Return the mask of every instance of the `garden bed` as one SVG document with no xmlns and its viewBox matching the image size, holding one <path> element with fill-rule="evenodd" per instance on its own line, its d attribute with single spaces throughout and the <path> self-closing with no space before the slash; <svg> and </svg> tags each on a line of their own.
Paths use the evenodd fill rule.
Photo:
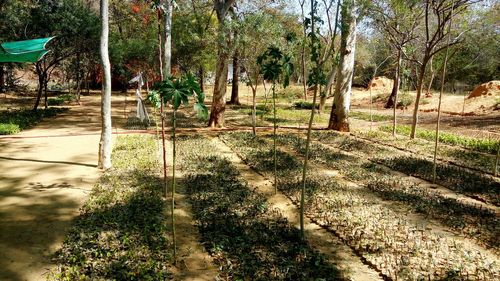
<svg viewBox="0 0 500 281">
<path fill-rule="evenodd" d="M 80 215 L 76 220 L 63 245 L 54 258 L 58 266 L 49 279 L 56 280 L 166 280 L 172 278 L 171 269 L 172 261 L 171 246 L 165 213 L 166 203 L 162 197 L 163 185 L 158 177 L 157 146 L 153 137 L 138 135 L 119 137 L 113 151 L 112 159 L 114 168 L 104 173 L 94 188 L 88 201 L 83 207 Z"/>
<path fill-rule="evenodd" d="M 343 280 L 341 274 L 335 266 L 327 262 L 325 257 L 312 248 L 300 238 L 299 231 L 288 222 L 278 210 L 269 206 L 264 196 L 250 190 L 236 169 L 228 160 L 217 155 L 217 148 L 205 138 L 193 137 L 179 141 L 179 161 L 186 176 L 184 183 L 187 187 L 197 225 L 202 237 L 202 242 L 219 266 L 221 272 L 219 278 L 225 280 Z"/>
<path fill-rule="evenodd" d="M 356 188 L 341 183 L 335 178 L 312 173 L 308 177 L 306 211 L 309 217 L 335 232 L 373 264 L 388 277 L 394 279 L 402 278 L 407 280 L 428 279 L 464 280 L 469 279 L 495 280 L 499 275 L 498 258 L 493 254 L 485 254 L 482 249 L 470 243 L 454 239 L 452 235 L 445 236 L 427 228 L 430 224 L 424 220 L 417 224 L 398 208 L 393 208 L 372 193 L 376 188 Z M 271 146 L 261 138 L 255 138 L 246 132 L 222 135 L 223 140 L 234 149 L 253 167 L 262 173 L 272 176 L 272 158 L 268 157 Z M 296 176 L 300 169 L 300 163 L 291 155 L 281 152 L 278 157 L 279 188 L 289 196 L 294 202 L 298 204 L 301 181 Z M 336 162 L 336 167 L 343 167 L 342 174 L 348 178 L 360 182 L 371 181 L 372 177 L 368 177 L 376 168 L 367 166 L 367 173 L 361 170 L 344 173 L 358 164 L 344 155 L 327 154 L 323 151 L 318 151 L 312 155 L 326 155 L 319 163 L 326 163 L 325 159 Z M 484 231 L 483 238 L 495 239 L 491 234 Z M 319 167 L 313 165 L 310 169 L 313 171 Z M 456 218 L 462 215 L 456 213 Z M 430 208 L 431 213 L 436 209 Z M 490 220 L 489 223 L 498 224 Z M 386 192 L 380 189 L 379 193 Z"/>
</svg>

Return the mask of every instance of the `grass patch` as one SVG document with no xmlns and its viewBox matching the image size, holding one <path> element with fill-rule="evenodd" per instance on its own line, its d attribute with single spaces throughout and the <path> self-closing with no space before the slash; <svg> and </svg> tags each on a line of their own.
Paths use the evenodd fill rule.
<svg viewBox="0 0 500 281">
<path fill-rule="evenodd" d="M 19 133 L 21 131 L 18 124 L 10 124 L 0 123 L 0 135 L 10 135 Z"/>
<path fill-rule="evenodd" d="M 372 120 L 371 119 L 376 122 L 387 121 L 393 120 L 393 117 L 388 115 L 374 114 L 373 113 L 371 117 L 369 113 L 357 111 L 351 111 L 349 114 L 349 116 L 354 118 L 363 120 L 368 121 Z"/>
<path fill-rule="evenodd" d="M 444 132 L 440 132 L 439 141 L 442 143 L 453 145 L 458 145 L 470 149 L 478 151 L 492 154 L 496 154 L 497 149 L 500 144 L 499 140 L 489 139 L 482 139 L 466 137 L 451 133 Z M 435 137 L 435 131 L 431 130 L 421 129 L 417 128 L 416 133 L 416 137 L 424 139 L 430 141 L 434 141 Z M 405 125 L 397 125 L 396 130 L 397 133 L 403 135 L 410 135 L 411 131 L 411 126 Z M 378 128 L 385 132 L 392 132 L 392 126 L 382 126 Z"/>
<path fill-rule="evenodd" d="M 25 109 L 14 111 L 5 111 L 0 113 L 0 124 L 4 124 L 4 128 L 6 128 L 6 130 L 1 131 L 0 134 L 8 134 L 17 133 L 22 130 L 32 127 L 41 121 L 46 118 L 51 118 L 56 116 L 67 111 L 67 108 L 49 108 L 47 109 L 39 109 L 35 111 L 27 109 Z M 13 129 L 13 125 L 17 126 L 17 129 Z"/>
<path fill-rule="evenodd" d="M 156 142 L 152 136 L 131 136 L 119 137 L 114 148 L 112 159 L 114 168 L 106 172 L 99 180 L 71 230 L 67 236 L 61 250 L 57 252 L 55 257 L 58 267 L 51 275 L 51 280 L 166 280 L 172 277 L 169 268 L 171 264 L 171 246 L 168 237 L 166 218 L 164 214 L 166 203 L 162 198 L 163 186 L 157 175 L 158 167 L 156 160 Z"/>
</svg>

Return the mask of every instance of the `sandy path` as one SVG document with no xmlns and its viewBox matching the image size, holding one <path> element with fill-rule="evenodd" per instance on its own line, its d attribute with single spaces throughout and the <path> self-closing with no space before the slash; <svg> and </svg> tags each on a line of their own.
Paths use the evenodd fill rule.
<svg viewBox="0 0 500 281">
<path fill-rule="evenodd" d="M 72 221 L 79 213 L 79 209 L 87 197 L 94 183 L 99 176 L 99 172 L 96 168 L 98 144 L 100 131 L 99 96 L 82 97 L 83 106 L 71 106 L 71 110 L 53 119 L 43 121 L 34 128 L 13 136 L 0 136 L 0 280 L 18 281 L 23 280 L 45 280 L 44 273 L 53 266 L 49 258 L 63 241 L 64 236 Z M 120 122 L 119 106 L 114 103 L 114 119 Z M 113 102 L 119 102 L 122 98 L 116 97 Z"/>
</svg>

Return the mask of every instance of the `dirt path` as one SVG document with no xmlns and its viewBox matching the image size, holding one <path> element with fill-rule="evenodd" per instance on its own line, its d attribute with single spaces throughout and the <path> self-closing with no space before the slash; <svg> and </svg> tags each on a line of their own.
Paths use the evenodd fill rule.
<svg viewBox="0 0 500 281">
<path fill-rule="evenodd" d="M 305 223 L 306 236 L 309 244 L 314 248 L 326 256 L 329 261 L 337 266 L 352 280 L 383 280 L 376 271 L 364 264 L 356 254 L 338 238 L 334 236 L 323 228 L 311 221 L 306 216 Z M 295 205 L 284 195 L 280 192 L 275 194 L 272 182 L 249 167 L 243 161 L 232 149 L 219 139 L 211 139 L 219 149 L 222 155 L 228 158 L 241 174 L 242 178 L 250 184 L 256 191 L 266 195 L 269 203 L 278 208 L 291 224 L 299 228 L 298 211 Z"/>
<path fill-rule="evenodd" d="M 53 266 L 50 257 L 63 241 L 65 233 L 70 226 L 72 221 L 79 213 L 79 208 L 83 204 L 100 173 L 96 168 L 100 126 L 100 117 L 99 96 L 82 97 L 83 106 L 70 106 L 70 110 L 56 118 L 43 121 L 34 128 L 13 136 L 0 136 L 0 280 L 25 281 L 45 280 L 44 274 Z M 120 117 L 116 103 L 122 98 L 113 98 L 114 113 L 113 119 L 118 122 Z"/>
<path fill-rule="evenodd" d="M 213 260 L 200 242 L 200 238 L 197 228 L 194 224 L 194 219 L 191 210 L 191 205 L 188 200 L 187 196 L 186 187 L 182 184 L 183 174 L 180 169 L 176 169 L 176 179 L 178 183 L 176 190 L 175 203 L 176 208 L 174 212 L 175 216 L 177 247 L 177 264 L 173 271 L 175 280 L 195 281 L 212 280 L 217 280 L 218 269 L 214 265 Z M 166 142 L 168 182 L 168 190 L 169 196 L 171 191 L 171 178 L 173 160 L 172 155 L 172 143 L 168 141 Z M 169 207 L 167 216 L 170 220 L 171 196 L 168 197 Z M 159 155 L 162 156 L 161 146 L 159 146 L 160 150 Z"/>
</svg>

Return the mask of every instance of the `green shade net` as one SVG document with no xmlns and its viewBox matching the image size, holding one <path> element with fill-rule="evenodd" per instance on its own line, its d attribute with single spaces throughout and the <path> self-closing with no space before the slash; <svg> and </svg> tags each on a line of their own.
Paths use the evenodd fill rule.
<svg viewBox="0 0 500 281">
<path fill-rule="evenodd" d="M 45 49 L 47 43 L 55 37 L 51 37 L 49 38 L 43 38 L 30 40 L 11 42 L 7 42 L 0 44 L 0 63 L 11 62 L 29 62 L 34 63 L 41 59 L 44 55 L 48 53 L 49 51 Z"/>
</svg>

